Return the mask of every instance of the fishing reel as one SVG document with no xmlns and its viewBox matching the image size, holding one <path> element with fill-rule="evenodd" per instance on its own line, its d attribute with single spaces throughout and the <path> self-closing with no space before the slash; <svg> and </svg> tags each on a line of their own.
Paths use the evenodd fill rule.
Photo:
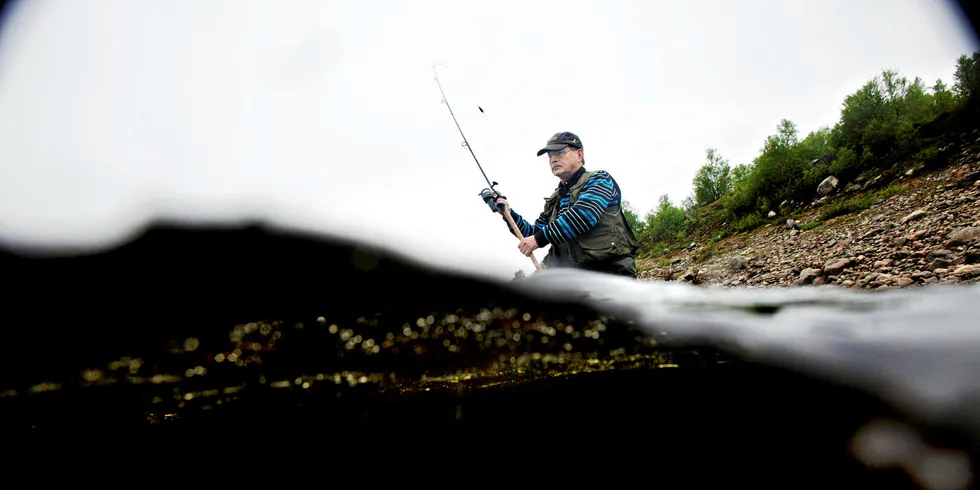
<svg viewBox="0 0 980 490">
<path fill-rule="evenodd" d="M 498 198 L 502 198 L 506 199 L 506 197 L 498 193 L 493 187 L 499 184 L 495 180 L 489 188 L 484 188 L 479 194 L 494 213 L 498 212 L 498 208 L 502 211 L 504 205 L 494 202 Z"/>
</svg>

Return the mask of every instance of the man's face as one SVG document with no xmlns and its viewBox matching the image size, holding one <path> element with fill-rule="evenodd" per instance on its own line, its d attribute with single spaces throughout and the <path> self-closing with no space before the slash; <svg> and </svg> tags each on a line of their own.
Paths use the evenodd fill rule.
<svg viewBox="0 0 980 490">
<path fill-rule="evenodd" d="M 581 166 L 582 154 L 582 150 L 567 146 L 561 149 L 548 152 L 549 164 L 553 174 L 563 181 L 573 175 Z"/>
</svg>

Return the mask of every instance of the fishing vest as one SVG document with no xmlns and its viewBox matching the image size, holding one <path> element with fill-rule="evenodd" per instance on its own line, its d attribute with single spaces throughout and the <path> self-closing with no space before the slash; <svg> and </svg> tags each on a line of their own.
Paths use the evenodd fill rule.
<svg viewBox="0 0 980 490">
<path fill-rule="evenodd" d="M 628 257 L 634 257 L 640 245 L 620 206 L 606 208 L 593 228 L 568 243 L 552 243 L 552 248 L 544 260 L 546 266 L 580 265 L 595 262 L 603 262 Z M 556 189 L 550 197 L 546 198 L 544 213 L 549 217 L 549 222 L 553 222 L 557 219 L 559 211 L 559 189 Z M 569 190 L 569 207 L 576 202 L 585 184 L 595 172 L 589 171 L 583 173 L 578 180 Z"/>
</svg>

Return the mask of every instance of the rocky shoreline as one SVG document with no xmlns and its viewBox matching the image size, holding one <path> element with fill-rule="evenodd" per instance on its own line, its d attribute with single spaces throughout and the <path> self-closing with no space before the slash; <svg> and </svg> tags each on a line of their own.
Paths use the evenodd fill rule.
<svg viewBox="0 0 980 490">
<path fill-rule="evenodd" d="M 969 135 L 961 135 L 961 141 L 968 139 L 950 159 L 950 165 L 933 172 L 910 171 L 896 178 L 893 184 L 902 186 L 902 191 L 889 197 L 879 198 L 867 209 L 829 219 L 812 228 L 824 210 L 815 203 L 789 217 L 784 224 L 767 224 L 749 232 L 727 237 L 713 244 L 694 244 L 682 253 L 669 257 L 670 265 L 666 267 L 640 262 L 642 280 L 682 281 L 700 285 L 724 287 L 779 287 L 821 285 L 878 290 L 892 288 L 904 288 L 943 283 L 980 283 L 980 134 L 976 131 Z M 850 183 L 841 193 L 859 195 L 861 186 Z M 709 256 L 706 260 L 695 260 L 697 256 Z"/>
</svg>

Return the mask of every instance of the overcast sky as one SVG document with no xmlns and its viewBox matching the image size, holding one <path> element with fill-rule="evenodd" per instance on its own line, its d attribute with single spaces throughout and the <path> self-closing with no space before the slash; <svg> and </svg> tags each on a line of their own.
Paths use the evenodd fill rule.
<svg viewBox="0 0 980 490">
<path fill-rule="evenodd" d="M 454 2 L 449 1 L 49 0 L 22 4 L 3 27 L 0 60 L 0 238 L 26 244 L 58 243 L 100 247 L 121 239 L 155 214 L 194 220 L 264 217 L 292 226 L 364 238 L 440 265 L 509 279 L 519 269 L 534 270 L 505 225 L 476 195 L 486 184 L 461 139 L 433 79 L 432 63 L 439 60 L 442 86 L 481 164 L 519 213 L 533 220 L 558 181 L 536 152 L 555 131 L 576 131 L 584 142 L 587 168 L 608 170 L 641 215 L 654 207 L 660 194 L 668 194 L 676 205 L 691 192 L 691 180 L 711 146 L 734 164 L 751 162 L 782 117 L 794 121 L 802 134 L 837 121 L 842 99 L 887 67 L 932 83 L 939 77 L 951 85 L 956 58 L 977 48 L 977 42 L 951 4 L 938 0 L 786 1 L 540 1 Z"/>
</svg>

